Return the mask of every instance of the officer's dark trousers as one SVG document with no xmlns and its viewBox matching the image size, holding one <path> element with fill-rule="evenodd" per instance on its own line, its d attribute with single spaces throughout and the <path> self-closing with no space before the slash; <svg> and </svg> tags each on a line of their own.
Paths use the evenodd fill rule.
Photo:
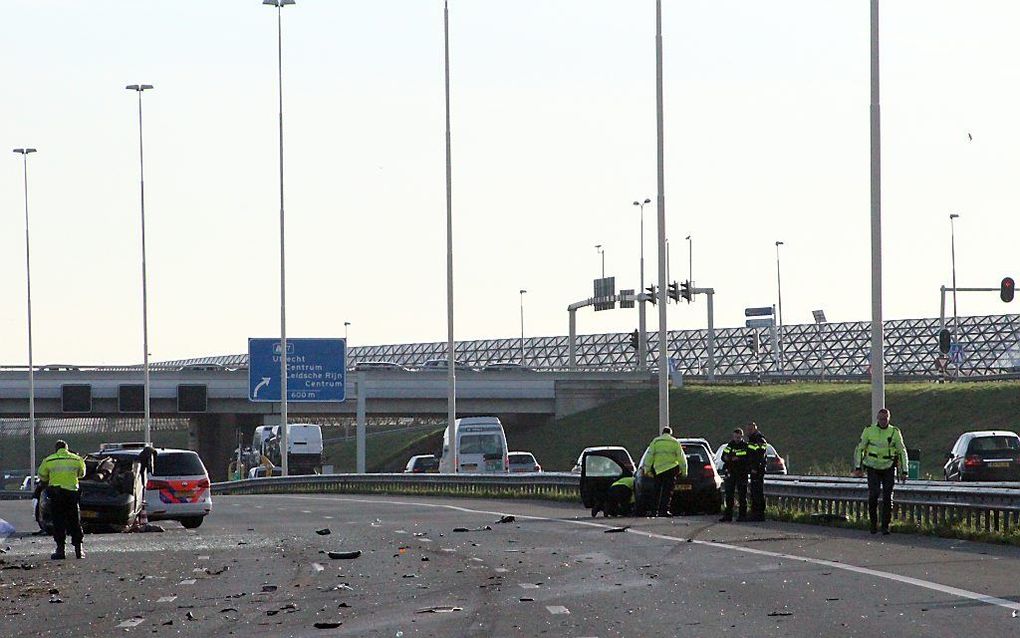
<svg viewBox="0 0 1020 638">
<path fill-rule="evenodd" d="M 749 480 L 750 504 L 751 514 L 753 518 L 764 518 L 765 506 L 764 483 L 765 473 L 764 468 L 751 469 Z"/>
<path fill-rule="evenodd" d="M 675 467 L 660 473 L 655 476 L 655 490 L 658 516 L 665 516 L 670 513 L 670 503 L 679 473 L 679 467 Z"/>
<path fill-rule="evenodd" d="M 746 516 L 747 508 L 747 499 L 748 475 L 746 471 L 730 471 L 727 476 L 725 483 L 725 511 L 724 516 L 727 518 L 732 518 L 735 492 L 738 500 L 738 517 L 743 520 Z"/>
<path fill-rule="evenodd" d="M 877 528 L 878 518 L 878 503 L 880 490 L 882 495 L 881 528 L 887 530 L 890 523 L 891 514 L 892 494 L 895 482 L 895 466 L 884 470 L 879 470 L 867 467 L 867 475 L 869 499 L 868 501 L 871 526 L 873 530 Z"/>
<path fill-rule="evenodd" d="M 47 490 L 52 515 L 53 529 L 53 537 L 58 548 L 64 548 L 67 535 L 71 536 L 73 545 L 78 545 L 82 543 L 83 533 L 80 519 L 79 500 L 79 492 L 50 486 Z"/>
<path fill-rule="evenodd" d="M 616 485 L 610 487 L 608 491 L 607 500 L 604 512 L 606 516 L 630 516 L 632 509 L 632 489 L 624 485 Z"/>
</svg>

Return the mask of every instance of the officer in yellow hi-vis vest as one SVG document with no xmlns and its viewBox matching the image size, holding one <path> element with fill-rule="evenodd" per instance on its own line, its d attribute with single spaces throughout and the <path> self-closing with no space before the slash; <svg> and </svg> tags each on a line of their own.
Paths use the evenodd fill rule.
<svg viewBox="0 0 1020 638">
<path fill-rule="evenodd" d="M 672 436 L 672 429 L 667 426 L 662 429 L 662 434 L 651 441 L 646 451 L 645 460 L 645 465 L 640 469 L 645 476 L 654 477 L 654 493 L 653 502 L 649 505 L 656 508 L 656 515 L 666 517 L 674 515 L 669 509 L 676 482 L 678 478 L 687 476 L 687 461 L 680 442 Z"/>
<path fill-rule="evenodd" d="M 56 550 L 50 557 L 54 560 L 65 559 L 65 537 L 70 534 L 77 558 L 83 558 L 84 554 L 82 547 L 83 533 L 80 519 L 79 502 L 79 479 L 85 475 L 86 468 L 83 459 L 69 450 L 66 442 L 58 440 L 55 446 L 55 453 L 45 458 L 39 467 L 38 474 L 40 482 L 44 484 L 52 513 L 53 535 L 56 545 Z"/>
<path fill-rule="evenodd" d="M 854 476 L 863 476 L 862 466 L 866 471 L 868 480 L 870 527 L 871 534 L 876 534 L 878 530 L 878 501 L 880 490 L 882 494 L 881 528 L 883 535 L 889 534 L 892 496 L 897 470 L 902 481 L 906 480 L 908 458 L 902 435 L 898 428 L 890 424 L 890 410 L 883 408 L 877 413 L 877 423 L 864 429 L 854 455 Z"/>
</svg>

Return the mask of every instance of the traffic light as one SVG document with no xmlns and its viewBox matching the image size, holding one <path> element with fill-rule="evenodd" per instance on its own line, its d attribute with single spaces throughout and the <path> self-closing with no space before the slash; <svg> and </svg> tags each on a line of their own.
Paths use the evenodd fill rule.
<svg viewBox="0 0 1020 638">
<path fill-rule="evenodd" d="M 668 286 L 667 296 L 671 299 L 678 303 L 680 298 L 679 286 L 677 282 L 671 282 Z"/>
<path fill-rule="evenodd" d="M 950 352 L 952 339 L 951 336 L 951 332 L 947 329 L 942 329 L 939 333 L 938 337 L 939 345 L 939 349 L 942 354 L 947 354 Z"/>
<path fill-rule="evenodd" d="M 654 306 L 657 302 L 656 285 L 652 284 L 645 289 L 650 296 L 649 300 Z"/>
<path fill-rule="evenodd" d="M 639 330 L 634 330 L 630 335 L 630 347 L 636 351 L 639 350 L 639 345 L 640 341 Z"/>
<path fill-rule="evenodd" d="M 1015 283 L 1013 278 L 1009 277 L 1006 277 L 1002 279 L 1000 286 L 1000 297 L 1003 302 L 1010 302 L 1013 300 L 1015 292 Z"/>
<path fill-rule="evenodd" d="M 681 286 L 680 296 L 684 299 L 689 303 L 692 301 L 692 289 L 690 281 L 685 281 Z"/>
</svg>

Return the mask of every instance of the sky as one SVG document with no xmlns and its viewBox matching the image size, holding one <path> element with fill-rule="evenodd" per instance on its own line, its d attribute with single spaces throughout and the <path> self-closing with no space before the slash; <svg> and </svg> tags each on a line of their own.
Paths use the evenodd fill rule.
<svg viewBox="0 0 1020 638">
<path fill-rule="evenodd" d="M 29 182 L 35 363 L 129 364 L 142 360 L 142 328 L 137 97 L 126 84 L 154 84 L 143 96 L 150 351 L 154 360 L 245 352 L 248 338 L 280 334 L 276 10 L 255 0 L 92 0 L 5 0 L 0 35 L 0 139 L 10 148 L 30 146 Z M 716 327 L 743 325 L 743 308 L 777 303 L 776 242 L 780 240 L 784 323 L 811 323 L 811 310 L 823 309 L 831 322 L 870 319 L 869 2 L 664 0 L 666 230 L 671 246 L 670 279 L 688 279 L 687 236 L 691 236 L 695 285 L 715 288 Z M 622 289 L 639 287 L 639 213 L 632 201 L 656 196 L 654 4 L 651 0 L 452 0 L 450 10 L 456 337 L 466 339 L 519 336 L 521 294 L 528 337 L 567 334 L 567 305 L 590 296 L 604 246 L 606 271 Z M 442 3 L 438 0 L 299 0 L 283 10 L 287 307 L 288 337 L 341 337 L 348 321 L 351 346 L 446 340 L 445 184 Z M 950 282 L 950 213 L 955 211 L 958 285 L 990 288 L 1017 271 L 1013 220 L 1020 201 L 1020 40 L 1014 37 L 1020 6 L 995 0 L 886 0 L 882 15 L 882 116 L 884 299 L 886 318 L 938 317 L 939 286 Z M 0 178 L 0 365 L 27 362 L 24 207 L 21 157 L 10 153 Z M 637 310 L 587 311 L 578 313 L 579 333 L 628 332 L 637 326 Z M 960 315 L 1002 314 L 1014 310 L 991 292 L 959 294 Z M 706 303 L 669 306 L 669 329 L 704 328 Z M 646 281 L 656 276 L 655 203 L 644 212 Z"/>
</svg>

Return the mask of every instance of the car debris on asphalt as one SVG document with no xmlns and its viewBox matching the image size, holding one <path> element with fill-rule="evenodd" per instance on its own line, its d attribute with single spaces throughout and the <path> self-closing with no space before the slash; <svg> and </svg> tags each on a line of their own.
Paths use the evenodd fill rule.
<svg viewBox="0 0 1020 638">
<path fill-rule="evenodd" d="M 346 560 L 359 558 L 363 553 L 359 550 L 353 551 L 331 551 L 327 552 L 328 558 L 335 560 Z"/>
</svg>

